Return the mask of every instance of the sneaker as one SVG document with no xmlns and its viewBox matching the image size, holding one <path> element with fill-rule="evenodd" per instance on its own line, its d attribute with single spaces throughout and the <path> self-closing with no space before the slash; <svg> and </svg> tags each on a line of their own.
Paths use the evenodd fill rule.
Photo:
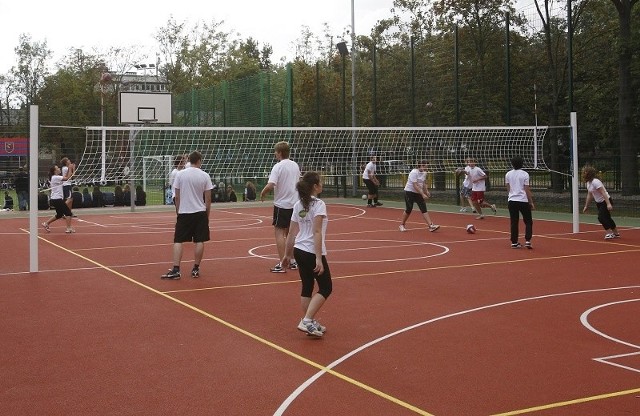
<svg viewBox="0 0 640 416">
<path fill-rule="evenodd" d="M 404 232 L 406 231 L 406 227 L 405 226 L 401 224 L 399 227 L 400 232 Z"/>
<path fill-rule="evenodd" d="M 477 210 L 475 209 L 472 210 L 473 213 L 477 213 Z"/>
<path fill-rule="evenodd" d="M 75 233 L 75 229 L 71 228 L 69 228 L 65 230 L 65 233 L 69 234 L 74 233 Z"/>
<path fill-rule="evenodd" d="M 461 207 L 463 208 L 460 208 L 459 212 L 467 212 L 467 208 L 465 207 Z"/>
<path fill-rule="evenodd" d="M 381 206 L 384 204 L 380 202 L 376 202 L 375 201 L 374 206 Z"/>
<path fill-rule="evenodd" d="M 429 229 L 430 232 L 433 232 L 439 229 L 440 227 L 440 225 L 431 224 L 428 229 Z"/>
<path fill-rule="evenodd" d="M 490 207 L 494 215 L 497 214 L 497 209 L 495 204 L 491 204 L 491 206 Z"/>
<path fill-rule="evenodd" d="M 289 269 L 293 270 L 297 270 L 298 269 L 298 265 L 297 262 L 294 261 L 290 263 L 289 268 Z"/>
<path fill-rule="evenodd" d="M 308 336 L 323 337 L 323 332 L 319 329 L 320 325 L 314 320 L 315 321 L 308 322 L 306 323 L 302 321 L 299 323 L 298 328 L 300 330 L 307 333 Z"/>
<path fill-rule="evenodd" d="M 286 270 L 283 268 L 282 267 L 280 263 L 279 263 L 269 270 L 273 273 L 286 273 Z"/>
<path fill-rule="evenodd" d="M 193 268 L 191 272 L 191 277 L 194 278 L 198 278 L 200 277 L 199 268 Z"/>
<path fill-rule="evenodd" d="M 41 224 L 47 233 L 51 233 L 49 232 L 51 231 L 49 225 L 45 222 Z"/>
<path fill-rule="evenodd" d="M 368 209 L 369 208 L 373 208 L 377 206 L 373 204 L 372 204 L 367 204 Z"/>
<path fill-rule="evenodd" d="M 313 319 L 312 323 L 316 326 L 318 330 L 324 334 L 326 331 L 326 327 L 322 325 L 317 321 Z M 307 332 L 307 330 L 306 326 L 304 322 L 304 317 L 300 322 L 297 329 L 303 332 Z"/>
<path fill-rule="evenodd" d="M 604 238 L 606 240 L 610 239 L 614 239 L 615 238 L 615 234 L 613 233 L 607 233 Z"/>
<path fill-rule="evenodd" d="M 162 279 L 178 280 L 181 278 L 181 274 L 179 270 L 170 269 L 167 273 L 161 276 Z"/>
<path fill-rule="evenodd" d="M 522 247 L 522 246 L 519 242 L 517 243 L 512 243 L 511 246 L 512 249 L 518 249 Z"/>
<path fill-rule="evenodd" d="M 532 246 L 530 241 L 526 241 L 525 243 L 525 247 L 528 249 L 532 249 Z"/>
<path fill-rule="evenodd" d="M 475 218 L 479 220 L 480 220 L 484 219 L 484 215 L 480 215 Z"/>
</svg>

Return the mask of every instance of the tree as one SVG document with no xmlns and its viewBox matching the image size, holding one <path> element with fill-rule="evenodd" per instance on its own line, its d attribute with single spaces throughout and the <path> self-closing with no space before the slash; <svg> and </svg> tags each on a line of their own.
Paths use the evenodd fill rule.
<svg viewBox="0 0 640 416">
<path fill-rule="evenodd" d="M 632 82 L 632 59 L 638 49 L 633 47 L 631 24 L 632 18 L 632 9 L 639 0 L 611 0 L 617 10 L 619 19 L 619 44 L 617 49 L 618 61 L 618 124 L 620 139 L 622 185 L 622 195 L 634 195 L 640 193 L 638 170 L 638 126 L 634 124 L 634 104 L 638 86 Z"/>
<path fill-rule="evenodd" d="M 17 56 L 17 66 L 12 67 L 10 71 L 15 80 L 17 92 L 20 94 L 20 101 L 24 108 L 34 102 L 34 98 L 44 83 L 45 78 L 48 73 L 47 65 L 52 53 L 48 48 L 46 41 L 40 42 L 32 41 L 31 36 L 26 34 L 21 34 L 19 38 L 19 45 L 14 49 Z"/>
</svg>

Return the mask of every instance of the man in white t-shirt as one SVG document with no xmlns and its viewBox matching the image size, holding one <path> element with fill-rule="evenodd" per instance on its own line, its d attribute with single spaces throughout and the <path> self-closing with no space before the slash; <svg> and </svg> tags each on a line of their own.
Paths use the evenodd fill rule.
<svg viewBox="0 0 640 416">
<path fill-rule="evenodd" d="M 471 194 L 472 190 L 471 183 L 469 177 L 469 172 L 471 168 L 469 165 L 469 158 L 465 159 L 466 166 L 463 168 L 458 168 L 455 172 L 456 176 L 464 175 L 464 178 L 460 192 L 460 212 L 467 212 L 467 203 L 474 213 L 475 209 L 471 200 Z"/>
<path fill-rule="evenodd" d="M 484 219 L 484 215 L 482 211 L 483 206 L 491 209 L 495 215 L 497 211 L 495 204 L 491 204 L 485 200 L 486 182 L 487 175 L 483 170 L 476 165 L 476 161 L 473 157 L 468 159 L 469 168 L 467 173 L 471 186 L 471 201 L 475 209 L 479 215 L 475 219 Z"/>
<path fill-rule="evenodd" d="M 376 168 L 377 157 L 374 155 L 372 155 L 363 172 L 362 177 L 364 183 L 368 190 L 367 207 L 371 207 L 369 208 L 384 205 L 378 201 L 378 191 L 380 184 L 379 180 L 376 176 Z"/>
<path fill-rule="evenodd" d="M 529 182 L 529 175 L 526 171 L 522 170 L 523 164 L 523 159 L 519 156 L 514 156 L 511 161 L 513 169 L 508 172 L 505 176 L 505 182 L 508 194 L 508 206 L 510 217 L 510 225 L 511 247 L 516 249 L 522 247 L 518 241 L 519 233 L 519 216 L 521 213 L 525 226 L 525 247 L 531 249 L 532 228 L 533 224 L 532 215 L 531 211 L 535 208 Z"/>
<path fill-rule="evenodd" d="M 286 141 L 277 142 L 274 149 L 275 157 L 278 161 L 272 169 L 267 183 L 261 192 L 260 197 L 261 201 L 264 201 L 267 194 L 273 190 L 274 196 L 273 223 L 277 250 L 279 259 L 284 258 L 286 240 L 289 230 L 293 207 L 299 198 L 296 186 L 300 178 L 300 170 L 297 163 L 289 159 L 290 153 L 290 146 Z M 286 272 L 279 262 L 270 271 L 274 273 L 282 273 Z M 297 269 L 297 264 L 294 262 L 289 265 L 289 269 Z"/>
<path fill-rule="evenodd" d="M 209 175 L 201 169 L 202 157 L 199 151 L 194 151 L 189 156 L 190 167 L 180 170 L 175 177 L 174 184 L 175 193 L 174 197 L 177 217 L 174 234 L 173 257 L 173 268 L 160 277 L 164 279 L 176 280 L 181 278 L 180 267 L 184 242 L 191 241 L 195 243 L 194 265 L 191 274 L 194 279 L 200 276 L 199 266 L 203 256 L 204 248 L 204 243 L 210 239 L 209 221 L 211 202 L 211 190 L 213 186 Z"/>
<path fill-rule="evenodd" d="M 425 200 L 431 197 L 431 195 L 428 189 L 426 180 L 427 176 L 427 160 L 422 160 L 418 162 L 417 168 L 411 171 L 404 189 L 405 203 L 406 207 L 403 213 L 402 221 L 399 227 L 401 232 L 406 232 L 406 223 L 413 209 L 414 202 L 418 206 L 428 227 L 429 231 L 434 232 L 441 227 L 433 223 L 427 210 Z"/>
</svg>

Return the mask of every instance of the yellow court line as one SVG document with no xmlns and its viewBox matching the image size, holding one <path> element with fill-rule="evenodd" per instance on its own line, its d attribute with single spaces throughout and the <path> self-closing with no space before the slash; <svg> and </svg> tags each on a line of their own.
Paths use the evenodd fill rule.
<svg viewBox="0 0 640 416">
<path fill-rule="evenodd" d="M 241 328 L 178 299 L 135 280 L 111 268 L 39 236 L 38 238 L 57 248 L 82 259 L 143 288 L 174 302 L 221 324 L 250 338 L 317 369 L 332 375 L 344 381 L 416 413 L 425 416 L 434 416 L 429 413 L 419 408 L 365 384 L 295 353 Z"/>
<path fill-rule="evenodd" d="M 502 413 L 491 415 L 494 416 L 511 416 L 518 415 L 561 407 L 577 404 L 585 403 L 591 401 L 599 400 L 622 396 L 640 392 L 640 387 L 635 389 L 633 389 L 610 393 L 587 397 L 583 398 L 560 402 L 544 405 L 518 410 Z"/>
</svg>

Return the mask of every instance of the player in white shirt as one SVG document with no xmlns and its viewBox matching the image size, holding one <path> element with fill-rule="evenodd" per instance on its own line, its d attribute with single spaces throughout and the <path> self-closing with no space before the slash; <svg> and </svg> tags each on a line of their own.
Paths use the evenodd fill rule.
<svg viewBox="0 0 640 416">
<path fill-rule="evenodd" d="M 170 172 L 168 180 L 169 181 L 169 185 L 171 192 L 171 196 L 172 202 L 174 199 L 175 192 L 174 185 L 176 176 L 180 170 L 184 169 L 185 161 L 188 156 L 186 155 L 175 156 L 174 163 L 174 169 Z"/>
<path fill-rule="evenodd" d="M 611 218 L 611 212 L 613 209 L 612 200 L 604 185 L 601 180 L 596 177 L 597 172 L 595 168 L 591 166 L 584 166 L 582 173 L 582 177 L 586 184 L 588 192 L 586 198 L 583 212 L 587 211 L 591 199 L 595 200 L 598 212 L 598 220 L 606 231 L 604 239 L 612 239 L 620 237 L 615 221 Z"/>
<path fill-rule="evenodd" d="M 307 172 L 297 184 L 297 189 L 300 199 L 294 206 L 291 221 L 290 232 L 285 243 L 285 253 L 281 260 L 281 266 L 286 268 L 294 257 L 298 265 L 298 269 L 302 285 L 301 294 L 301 304 L 304 315 L 297 328 L 311 336 L 321 337 L 327 329 L 316 321 L 314 317 L 331 293 L 332 289 L 331 275 L 326 258 L 327 252 L 325 242 L 326 231 L 328 220 L 325 202 L 316 197 L 322 192 L 322 183 L 320 175 L 315 172 Z M 318 292 L 313 295 L 314 281 L 318 282 Z"/>
<path fill-rule="evenodd" d="M 61 175 L 66 178 L 63 182 L 63 199 L 66 205 L 71 209 L 73 201 L 72 196 L 72 182 L 70 179 L 73 175 L 75 171 L 75 164 L 72 163 L 68 157 L 63 157 L 60 162 Z"/>
<path fill-rule="evenodd" d="M 519 217 L 521 213 L 525 228 L 525 247 L 531 250 L 531 241 L 533 230 L 532 210 L 535 208 L 529 182 L 529 175 L 526 171 L 522 170 L 523 164 L 523 160 L 521 156 L 516 156 L 511 159 L 512 168 L 505 176 L 505 182 L 508 194 L 508 206 L 510 217 L 510 226 L 511 248 L 520 248 L 521 244 L 518 242 L 519 234 Z"/>
<path fill-rule="evenodd" d="M 404 212 L 401 224 L 399 228 L 401 232 L 406 231 L 406 223 L 412 211 L 414 203 L 417 204 L 430 231 L 436 231 L 440 226 L 433 223 L 427 211 L 425 200 L 429 198 L 431 195 L 427 188 L 426 178 L 427 174 L 426 170 L 427 164 L 427 160 L 421 160 L 418 164 L 416 169 L 411 171 L 404 189 L 406 207 Z"/>
<path fill-rule="evenodd" d="M 282 141 L 277 143 L 274 148 L 275 159 L 279 161 L 273 167 L 269 177 L 268 182 L 262 190 L 260 196 L 261 201 L 264 201 L 267 194 L 273 190 L 274 196 L 273 222 L 278 258 L 280 259 L 284 256 L 285 246 L 290 224 L 293 207 L 298 200 L 298 194 L 296 190 L 296 186 L 300 178 L 300 170 L 297 163 L 289 159 L 290 153 L 290 148 L 287 142 Z M 269 270 L 274 273 L 283 273 L 287 271 L 279 263 Z M 289 267 L 292 269 L 298 268 L 296 262 L 292 262 Z"/>
<path fill-rule="evenodd" d="M 376 176 L 376 167 L 377 157 L 374 155 L 372 155 L 363 172 L 362 177 L 364 183 L 368 190 L 367 207 L 374 207 L 384 205 L 378 201 L 378 191 L 380 183 Z"/>
<path fill-rule="evenodd" d="M 460 192 L 460 212 L 467 212 L 467 203 L 474 213 L 475 209 L 471 200 L 471 193 L 472 189 L 468 173 L 471 168 L 469 165 L 469 157 L 465 161 L 466 165 L 464 168 L 460 168 L 456 169 L 455 174 L 458 176 L 464 175 L 464 178 Z"/>
<path fill-rule="evenodd" d="M 190 167 L 183 169 L 176 175 L 174 184 L 175 192 L 175 206 L 177 217 L 174 234 L 173 257 L 173 268 L 160 277 L 164 279 L 176 280 L 181 278 L 180 267 L 184 242 L 191 241 L 195 242 L 194 253 L 194 264 L 191 274 L 192 278 L 197 278 L 201 275 L 199 267 L 204 253 L 204 242 L 210 241 L 209 219 L 210 215 L 212 182 L 208 174 L 201 169 L 202 157 L 199 151 L 194 151 L 189 156 Z"/>
<path fill-rule="evenodd" d="M 68 234 L 76 232 L 71 226 L 72 212 L 64 198 L 64 182 L 69 180 L 73 175 L 73 170 L 69 173 L 63 175 L 60 168 L 56 165 L 55 165 L 50 168 L 49 174 L 51 191 L 50 196 L 50 204 L 56 209 L 56 214 L 46 221 L 42 225 L 46 232 L 50 232 L 50 224 L 59 219 L 64 217 L 66 222 L 66 233 Z M 70 172 L 68 168 L 66 172 Z"/>
<path fill-rule="evenodd" d="M 487 174 L 476 165 L 476 160 L 473 158 L 468 158 L 469 168 L 467 172 L 471 186 L 471 199 L 473 206 L 479 215 L 475 219 L 484 219 L 484 216 L 482 212 L 482 207 L 489 208 L 496 214 L 497 210 L 495 204 L 491 204 L 485 200 L 486 182 Z"/>
</svg>

